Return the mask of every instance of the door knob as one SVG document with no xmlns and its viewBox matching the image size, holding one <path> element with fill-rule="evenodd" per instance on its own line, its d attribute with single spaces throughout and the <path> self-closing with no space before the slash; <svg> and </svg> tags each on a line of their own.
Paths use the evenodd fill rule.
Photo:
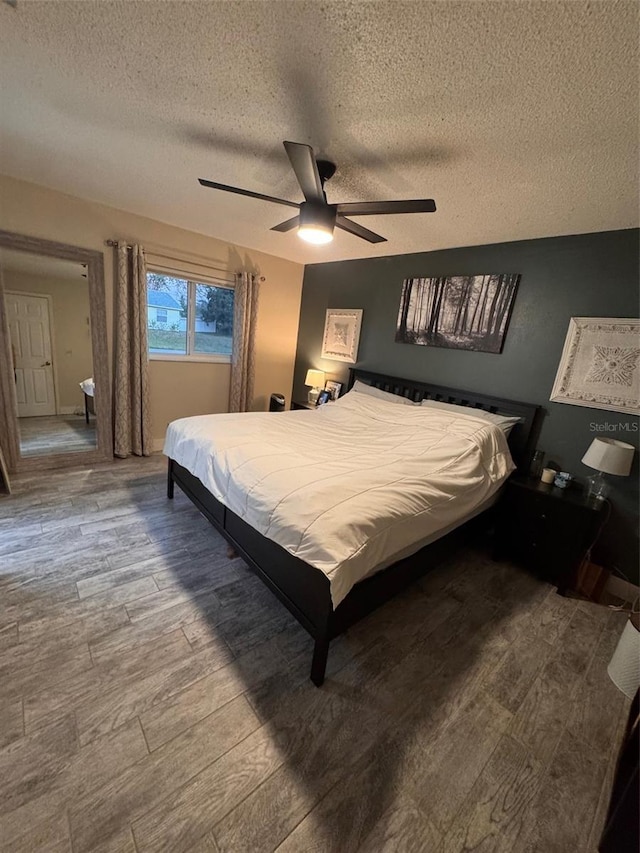
<svg viewBox="0 0 640 853">
<path fill-rule="evenodd" d="M 51 362 L 50 361 L 46 361 L 45 363 L 41 365 L 41 367 L 50 366 L 51 364 Z"/>
</svg>

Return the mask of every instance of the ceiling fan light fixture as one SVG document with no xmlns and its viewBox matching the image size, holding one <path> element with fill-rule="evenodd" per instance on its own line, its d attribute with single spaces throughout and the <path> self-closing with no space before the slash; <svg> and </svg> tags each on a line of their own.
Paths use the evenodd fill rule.
<svg viewBox="0 0 640 853">
<path fill-rule="evenodd" d="M 307 225 L 298 227 L 298 236 L 306 242 L 317 245 L 327 244 L 333 240 L 333 234 L 332 230 L 328 230 L 319 226 Z"/>
<path fill-rule="evenodd" d="M 298 236 L 310 244 L 320 245 L 332 242 L 335 222 L 336 212 L 333 206 L 327 205 L 321 206 L 303 202 L 300 206 Z"/>
</svg>

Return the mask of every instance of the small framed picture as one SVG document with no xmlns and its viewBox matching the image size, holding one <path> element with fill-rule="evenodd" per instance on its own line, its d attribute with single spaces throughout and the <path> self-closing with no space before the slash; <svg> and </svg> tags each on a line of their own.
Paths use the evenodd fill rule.
<svg viewBox="0 0 640 853">
<path fill-rule="evenodd" d="M 335 401 L 339 397 L 342 390 L 343 384 L 339 382 L 331 380 L 327 380 L 325 384 L 325 390 L 329 391 L 331 395 L 330 399 Z"/>
<path fill-rule="evenodd" d="M 322 405 L 326 403 L 332 399 L 331 392 L 326 389 L 320 391 L 317 401 L 316 405 L 318 406 Z"/>
</svg>

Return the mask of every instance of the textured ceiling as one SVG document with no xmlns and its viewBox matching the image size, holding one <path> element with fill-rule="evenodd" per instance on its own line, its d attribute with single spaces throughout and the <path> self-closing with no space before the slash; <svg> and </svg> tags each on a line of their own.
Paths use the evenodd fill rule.
<svg viewBox="0 0 640 853">
<path fill-rule="evenodd" d="M 340 2 L 113 2 L 19 1 L 16 9 L 0 4 L 1 144 L 0 172 L 303 263 L 630 227 L 638 224 L 638 4 L 634 2 Z M 198 176 L 297 201 L 302 200 L 282 145 L 283 138 L 308 143 L 339 165 L 326 190 L 331 202 L 434 196 L 438 213 L 406 216 L 361 217 L 358 221 L 389 238 L 377 247 L 341 232 L 330 246 L 309 247 L 294 234 L 269 233 L 269 227 L 292 215 L 287 208 L 198 187 Z"/>
</svg>

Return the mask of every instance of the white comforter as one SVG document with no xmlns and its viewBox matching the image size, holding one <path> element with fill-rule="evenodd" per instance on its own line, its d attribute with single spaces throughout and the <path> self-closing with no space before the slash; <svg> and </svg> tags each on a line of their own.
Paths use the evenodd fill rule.
<svg viewBox="0 0 640 853">
<path fill-rule="evenodd" d="M 169 425 L 163 452 L 195 475 L 217 499 L 261 533 L 328 576 L 334 608 L 342 601 L 353 585 L 406 549 L 469 515 L 495 492 L 514 467 L 503 431 L 496 426 L 471 415 L 450 414 L 439 410 L 394 404 L 351 391 L 340 400 L 309 411 L 207 415 L 177 420 Z"/>
</svg>

